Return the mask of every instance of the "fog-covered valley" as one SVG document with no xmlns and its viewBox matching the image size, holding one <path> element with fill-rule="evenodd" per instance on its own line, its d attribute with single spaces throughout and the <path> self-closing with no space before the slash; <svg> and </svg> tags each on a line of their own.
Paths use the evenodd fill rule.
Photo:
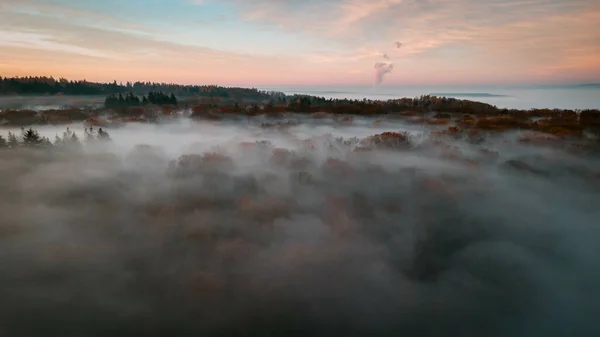
<svg viewBox="0 0 600 337">
<path fill-rule="evenodd" d="M 538 145 L 519 142 L 520 131 L 482 135 L 478 139 L 453 137 L 438 132 L 446 127 L 416 125 L 394 118 L 317 119 L 289 114 L 283 119 L 243 118 L 209 122 L 181 118 L 162 125 L 135 123 L 108 130 L 110 141 L 87 137 L 82 124 L 38 127 L 38 133 L 53 140 L 67 129 L 76 133 L 78 141 L 50 147 L 21 146 L 1 149 L 0 294 L 0 333 L 7 336 L 72 335 L 82 336 L 247 335 L 324 336 L 351 335 L 388 336 L 592 336 L 600 333 L 597 298 L 600 294 L 600 249 L 597 243 L 599 229 L 600 161 L 596 154 L 574 152 L 574 147 Z M 0 134 L 21 135 L 21 129 L 3 129 Z"/>
</svg>

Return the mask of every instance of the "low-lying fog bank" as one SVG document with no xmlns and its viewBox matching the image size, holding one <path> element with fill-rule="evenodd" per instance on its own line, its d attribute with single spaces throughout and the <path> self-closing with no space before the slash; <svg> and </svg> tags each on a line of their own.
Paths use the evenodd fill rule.
<svg viewBox="0 0 600 337">
<path fill-rule="evenodd" d="M 247 120 L 196 123 L 186 120 L 166 125 L 129 124 L 119 129 L 109 129 L 111 141 L 87 143 L 81 125 L 71 125 L 82 145 L 33 149 L 26 146 L 0 149 L 0 214 L 0 336 L 229 336 L 233 335 L 318 336 L 600 336 L 598 297 L 600 293 L 600 207 L 600 158 L 557 148 L 515 142 L 518 132 L 499 134 L 478 141 L 430 136 L 433 129 L 390 120 L 355 119 L 350 127 L 307 118 L 283 127 L 260 127 L 260 121 Z M 39 133 L 51 140 L 65 128 L 39 127 Z"/>
</svg>

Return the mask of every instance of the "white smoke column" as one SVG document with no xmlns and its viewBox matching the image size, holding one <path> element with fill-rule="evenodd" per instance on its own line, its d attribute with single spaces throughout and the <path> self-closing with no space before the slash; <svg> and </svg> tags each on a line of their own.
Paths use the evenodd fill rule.
<svg viewBox="0 0 600 337">
<path fill-rule="evenodd" d="M 379 62 L 374 65 L 375 71 L 375 85 L 380 85 L 383 81 L 383 79 L 384 75 L 391 72 L 393 68 L 393 64 L 389 63 L 387 63 Z"/>
</svg>

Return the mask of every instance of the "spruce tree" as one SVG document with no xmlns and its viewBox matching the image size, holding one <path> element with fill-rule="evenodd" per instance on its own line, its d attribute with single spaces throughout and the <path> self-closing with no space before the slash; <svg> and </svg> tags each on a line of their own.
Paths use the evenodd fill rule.
<svg viewBox="0 0 600 337">
<path fill-rule="evenodd" d="M 98 139 L 101 140 L 110 140 L 110 137 L 108 133 L 101 128 L 99 128 L 98 133 Z"/>
<path fill-rule="evenodd" d="M 91 126 L 88 130 L 88 128 L 85 128 L 85 141 L 88 143 L 94 142 L 95 141 L 94 132 L 93 134 L 93 129 Z"/>
<path fill-rule="evenodd" d="M 42 142 L 42 137 L 39 135 L 37 131 L 32 129 L 33 128 L 28 128 L 30 129 L 25 130 L 23 134 L 23 141 L 24 145 L 29 146 L 36 146 L 41 144 Z"/>
</svg>

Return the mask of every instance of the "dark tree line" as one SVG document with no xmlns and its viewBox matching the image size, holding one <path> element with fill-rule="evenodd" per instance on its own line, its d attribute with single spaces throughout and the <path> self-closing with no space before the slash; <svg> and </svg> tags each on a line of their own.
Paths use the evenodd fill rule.
<svg viewBox="0 0 600 337">
<path fill-rule="evenodd" d="M 169 95 L 166 94 L 162 92 L 150 92 L 148 95 L 147 101 L 152 104 L 163 105 L 168 104 L 177 105 L 177 100 L 173 93 Z"/>
<path fill-rule="evenodd" d="M 124 97 L 124 95 L 120 93 L 118 94 L 112 94 L 106 97 L 104 103 L 105 107 L 110 108 L 125 107 L 138 106 L 142 105 L 140 99 L 132 93 L 127 93 Z M 147 98 L 146 101 L 147 103 Z"/>
<path fill-rule="evenodd" d="M 77 146 L 81 145 L 80 140 L 76 133 L 71 130 L 67 127 L 66 131 L 60 136 L 57 134 L 53 143 L 49 138 L 41 136 L 38 131 L 32 128 L 22 128 L 20 137 L 13 132 L 9 132 L 6 138 L 0 134 L 0 148 L 37 147 L 42 147 L 47 148 L 65 146 Z M 85 142 L 106 141 L 110 140 L 109 134 L 101 128 L 97 130 L 92 127 L 85 129 Z"/>
<path fill-rule="evenodd" d="M 112 94 L 106 97 L 104 104 L 106 108 L 132 107 L 150 104 L 163 105 L 171 104 L 172 105 L 178 105 L 178 100 L 172 92 L 170 95 L 162 92 L 150 92 L 147 97 L 143 95 L 141 99 L 130 91 L 124 95 L 122 93 L 116 94 Z"/>
<path fill-rule="evenodd" d="M 285 96 L 281 93 L 259 90 L 255 88 L 228 87 L 213 85 L 184 85 L 169 83 L 143 82 L 136 82 L 118 83 L 114 81 L 110 83 L 100 83 L 83 80 L 79 81 L 70 81 L 64 78 L 56 79 L 52 77 L 0 77 L 0 95 L 14 95 L 18 94 L 41 95 L 47 94 L 82 95 L 107 95 L 132 92 L 138 95 L 148 95 L 153 92 L 169 92 L 179 97 L 188 96 L 199 96 L 204 97 L 227 98 L 238 100 L 266 100 Z"/>
</svg>

